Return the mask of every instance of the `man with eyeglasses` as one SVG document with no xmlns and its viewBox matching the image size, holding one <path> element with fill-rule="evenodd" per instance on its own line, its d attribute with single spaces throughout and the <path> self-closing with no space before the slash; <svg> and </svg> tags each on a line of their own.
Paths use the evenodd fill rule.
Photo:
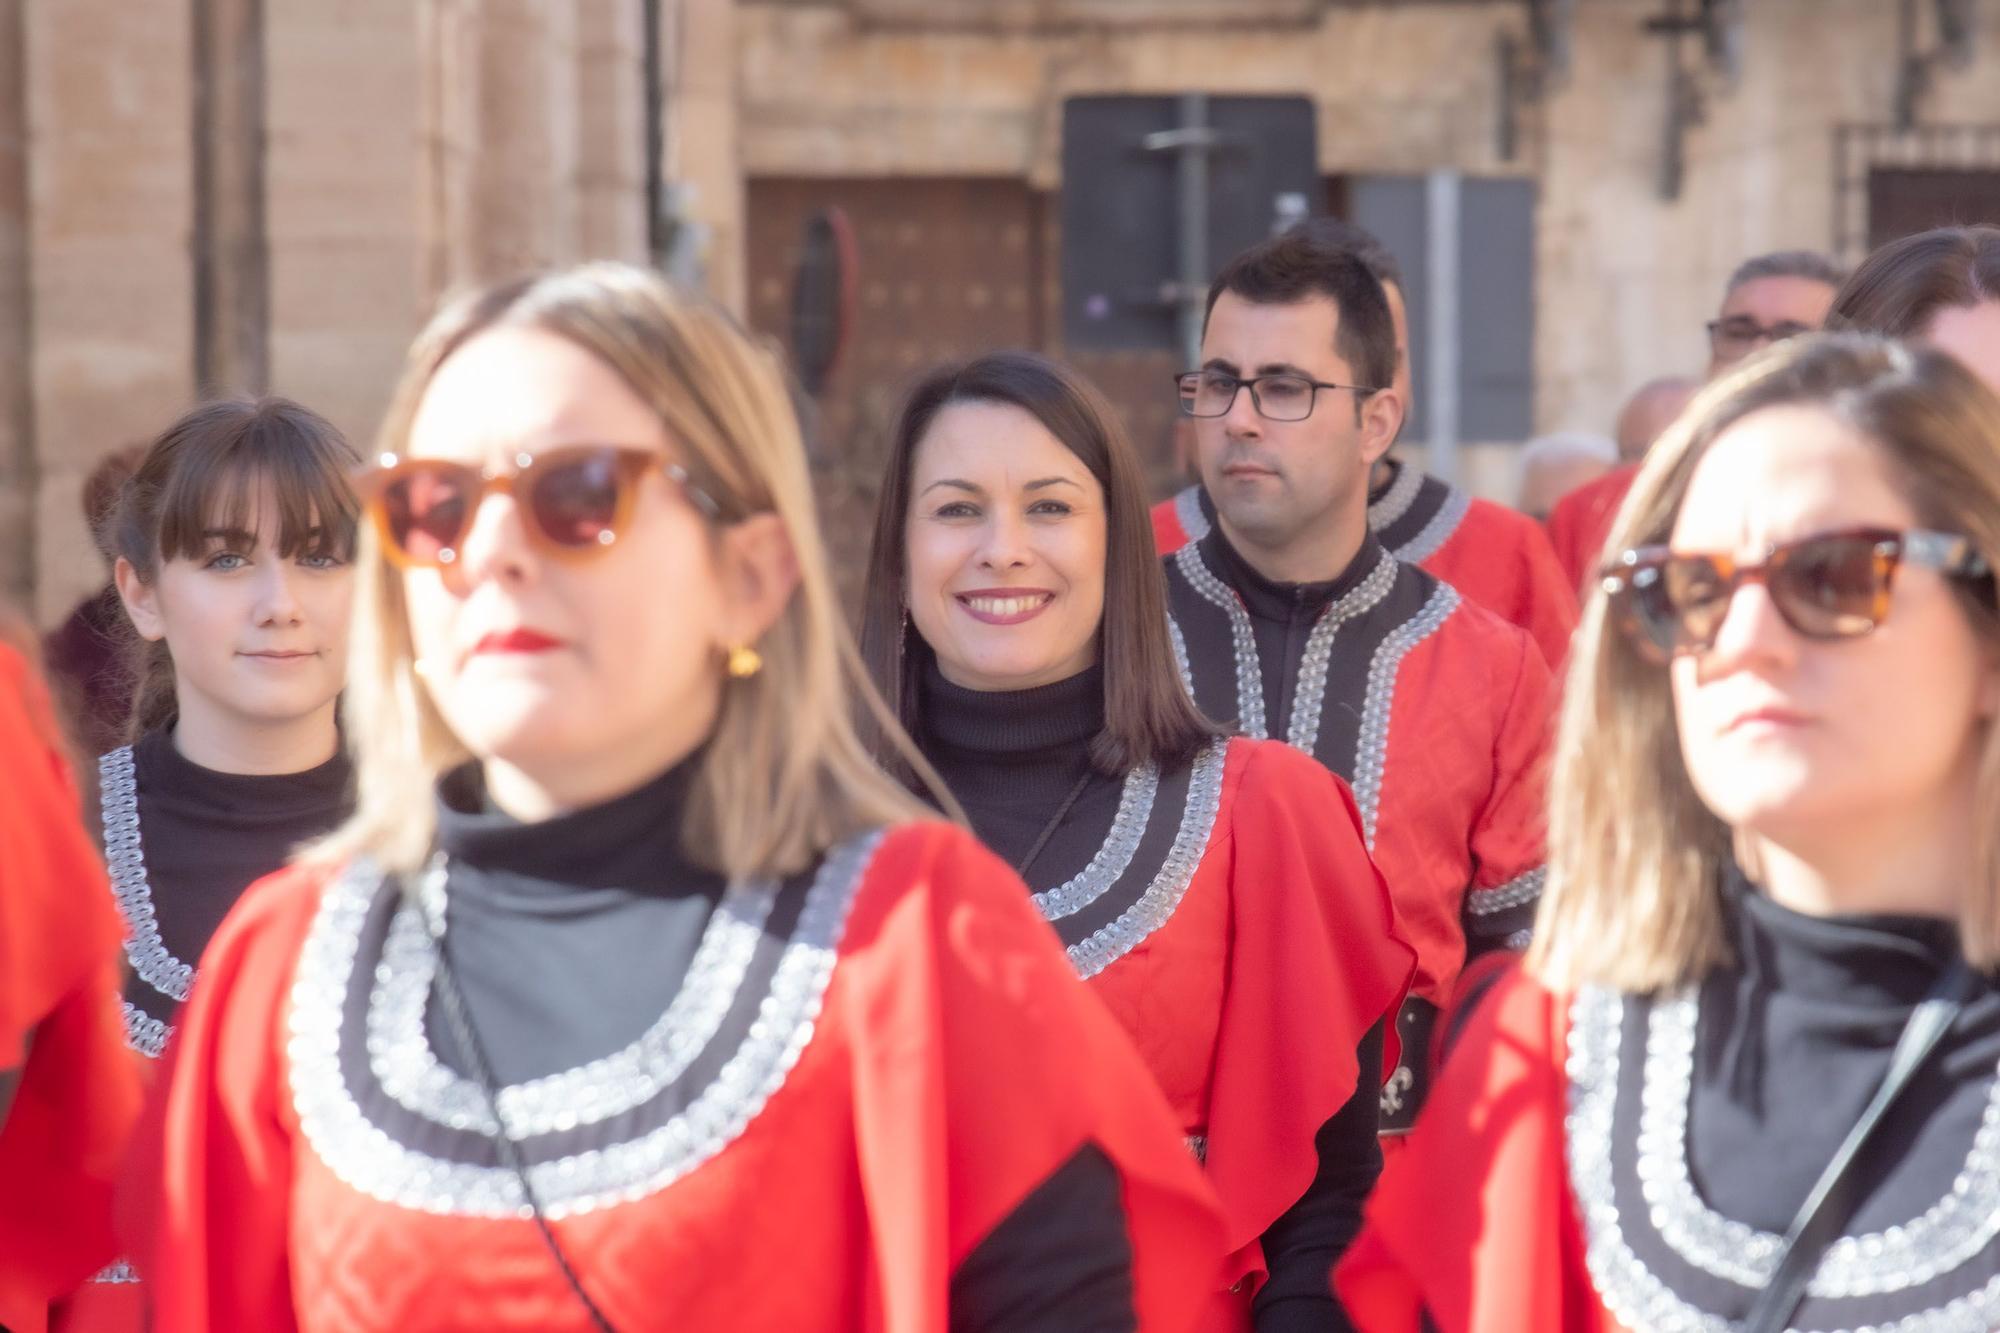
<svg viewBox="0 0 2000 1333">
<path fill-rule="evenodd" d="M 1763 346 L 1821 328 L 1846 277 L 1835 261 L 1815 251 L 1793 250 L 1758 255 L 1740 264 L 1729 280 L 1718 316 L 1707 324 L 1711 353 L 1707 376 L 1712 381 Z M 1639 472 L 1637 460 L 1560 498 L 1549 515 L 1548 530 L 1571 585 L 1586 588 L 1594 579 L 1603 546 L 1616 515 Z M 1641 400 L 1659 384 L 1670 386 L 1661 392 L 1672 395 L 1674 381 L 1657 381 L 1640 390 L 1627 410 L 1641 406 Z"/>
<path fill-rule="evenodd" d="M 1166 559 L 1173 635 L 1190 687 L 1203 710 L 1253 736 L 1283 738 L 1351 784 L 1370 846 L 1419 958 L 1413 996 L 1396 1018 L 1403 1054 L 1382 1092 L 1384 1134 L 1406 1132 L 1423 1097 L 1431 1028 L 1469 953 L 1524 946 L 1541 886 L 1543 845 L 1539 775 L 1553 687 L 1542 655 L 1529 635 L 1388 551 L 1368 526 L 1369 477 L 1402 423 L 1393 327 L 1382 285 L 1357 258 L 1288 233 L 1232 259 L 1211 287 L 1200 365 L 1178 378 L 1180 408 L 1192 419 L 1200 474 L 1216 518 L 1207 532 Z"/>
<path fill-rule="evenodd" d="M 1512 508 L 1473 496 L 1414 465 L 1386 455 L 1372 466 L 1368 520 L 1373 531 L 1395 557 L 1418 565 L 1480 605 L 1527 630 L 1551 665 L 1563 659 L 1578 616 L 1574 586 L 1565 576 L 1539 523 Z M 1393 255 L 1370 232 L 1338 218 L 1315 218 L 1294 228 L 1322 247 L 1352 254 L 1382 283 L 1395 335 L 1396 366 L 1392 384 L 1407 410 L 1412 399 L 1402 272 Z M 1155 537 L 1164 555 L 1205 532 L 1213 520 L 1213 506 L 1197 484 L 1154 508 Z"/>
</svg>

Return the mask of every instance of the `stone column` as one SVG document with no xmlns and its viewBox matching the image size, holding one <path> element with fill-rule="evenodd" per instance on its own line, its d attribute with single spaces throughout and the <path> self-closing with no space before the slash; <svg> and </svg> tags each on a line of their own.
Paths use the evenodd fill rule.
<svg viewBox="0 0 2000 1333">
<path fill-rule="evenodd" d="M 658 0 L 664 8 L 662 27 L 665 179 L 683 205 L 680 222 L 696 227 L 700 236 L 699 263 L 709 293 L 741 316 L 746 302 L 744 177 L 739 135 L 738 80 L 739 53 L 736 0 Z"/>
<path fill-rule="evenodd" d="M 372 437 L 410 339 L 430 306 L 423 276 L 419 193 L 424 145 L 418 133 L 423 82 L 418 15 L 408 0 L 266 0 L 268 158 L 265 169 L 270 268 L 272 387 L 326 415 L 362 449 Z"/>
<path fill-rule="evenodd" d="M 644 262 L 647 256 L 646 128 L 643 0 L 576 0 L 577 105 L 576 184 L 578 214 L 577 253 L 583 258 L 613 258 Z"/>
<path fill-rule="evenodd" d="M 265 6 L 262 0 L 197 0 L 192 9 L 194 73 L 192 83 L 194 194 L 193 238 L 196 386 L 205 395 L 261 393 L 269 386 L 269 266 L 265 219 Z"/>
<path fill-rule="evenodd" d="M 435 292 L 574 258 L 578 251 L 577 154 L 577 7 L 526 0 L 424 0 L 419 10 L 424 74 L 425 180 L 421 196 L 427 285 Z"/>
<path fill-rule="evenodd" d="M 32 392 L 39 478 L 35 610 L 47 622 L 105 577 L 80 515 L 79 485 L 99 456 L 123 444 L 149 438 L 189 404 L 194 391 L 193 288 L 189 258 L 192 208 L 192 20 L 188 0 L 62 0 L 25 6 L 28 141 L 28 252 L 32 257 L 27 308 L 32 311 Z"/>
<path fill-rule="evenodd" d="M 26 610 L 32 605 L 35 579 L 37 517 L 35 499 L 39 468 L 33 431 L 29 273 L 24 18 L 22 0 L 0 0 L 0 599 Z"/>
</svg>

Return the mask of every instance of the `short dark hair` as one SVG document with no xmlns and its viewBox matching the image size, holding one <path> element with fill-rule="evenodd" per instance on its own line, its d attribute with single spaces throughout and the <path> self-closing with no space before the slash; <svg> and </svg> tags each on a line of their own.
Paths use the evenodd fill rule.
<svg viewBox="0 0 2000 1333">
<path fill-rule="evenodd" d="M 897 416 L 867 569 L 861 632 L 861 651 L 878 686 L 905 730 L 923 744 L 920 687 L 932 650 L 905 620 L 908 520 L 915 454 L 939 412 L 953 403 L 981 402 L 1013 405 L 1036 419 L 1086 466 L 1104 490 L 1107 518 L 1104 608 L 1099 641 L 1104 686 L 1105 728 L 1090 744 L 1094 766 L 1115 776 L 1150 761 L 1168 769 L 1186 761 L 1221 730 L 1198 711 L 1182 682 L 1169 635 L 1165 594 L 1151 524 L 1148 492 L 1138 458 L 1106 400 L 1080 376 L 1047 358 L 1028 352 L 998 352 L 935 368 L 908 393 Z M 877 742 L 877 759 L 909 783 L 915 778 L 893 747 Z"/>
<path fill-rule="evenodd" d="M 1348 220 L 1327 216 L 1309 218 L 1294 225 L 1290 230 L 1327 249 L 1352 253 L 1385 286 L 1394 285 L 1400 291 L 1406 287 L 1399 261 L 1374 234 Z"/>
<path fill-rule="evenodd" d="M 1741 263 L 1729 278 L 1725 288 L 1725 297 L 1750 281 L 1772 278 L 1794 278 L 1822 283 L 1837 290 L 1846 279 L 1846 273 L 1834 259 L 1820 252 L 1800 249 L 1773 252 L 1755 256 Z"/>
<path fill-rule="evenodd" d="M 1393 383 L 1397 357 L 1392 320 L 1382 283 L 1355 252 L 1325 247 L 1298 229 L 1254 245 L 1228 262 L 1211 285 L 1205 320 L 1225 291 L 1257 304 L 1293 304 L 1317 296 L 1332 299 L 1338 313 L 1335 348 L 1364 387 L 1377 391 Z"/>
<path fill-rule="evenodd" d="M 1942 309 L 1969 306 L 1988 300 L 2000 300 L 2000 226 L 1974 225 L 1944 227 L 1903 237 L 1879 247 L 1858 267 L 1836 296 L 1827 327 L 1853 329 L 1902 338 L 1922 333 Z"/>
</svg>

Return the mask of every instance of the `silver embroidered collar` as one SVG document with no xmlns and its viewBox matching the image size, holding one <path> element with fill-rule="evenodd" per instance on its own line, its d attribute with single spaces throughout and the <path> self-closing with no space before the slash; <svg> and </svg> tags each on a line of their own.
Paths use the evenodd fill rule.
<svg viewBox="0 0 2000 1333">
<path fill-rule="evenodd" d="M 1336 636 L 1342 624 L 1377 607 L 1394 586 L 1397 563 L 1387 551 L 1379 551 L 1376 564 L 1363 579 L 1324 610 L 1309 633 L 1299 666 L 1299 681 L 1285 739 L 1301 751 L 1313 753 L 1325 699 L 1327 677 Z M 1245 735 L 1258 739 L 1268 738 L 1259 656 L 1249 614 L 1233 591 L 1209 568 L 1198 546 L 1188 545 L 1173 557 L 1179 570 L 1198 594 L 1229 617 L 1237 678 L 1238 721 Z"/>
<path fill-rule="evenodd" d="M 1130 952 L 1173 916 L 1204 856 L 1219 809 L 1228 742 L 1219 740 L 1206 747 L 1193 762 L 1181 824 L 1160 868 L 1146 888 L 1118 918 L 1065 949 L 1080 977 L 1091 978 Z M 1079 901 L 1068 912 L 1053 916 L 1043 904 L 1044 895 L 1035 895 L 1045 917 L 1053 922 L 1082 909 L 1103 896 L 1131 862 L 1146 829 L 1158 784 L 1158 770 L 1149 765 L 1129 776 L 1118 818 L 1125 819 L 1136 787 L 1143 785 L 1145 807 L 1123 826 L 1115 819 L 1111 835 L 1090 866 L 1095 868 L 1101 860 L 1120 862 L 1119 872 L 1105 878 L 1088 901 Z"/>
<path fill-rule="evenodd" d="M 829 854 L 808 888 L 797 927 L 784 946 L 755 1022 L 715 1077 L 663 1124 L 629 1141 L 531 1163 L 527 1169 L 549 1217 L 558 1218 L 635 1200 L 661 1190 L 710 1159 L 738 1136 L 782 1084 L 813 1036 L 848 913 L 883 834 L 877 833 L 847 843 Z M 370 1121 L 342 1072 L 344 1014 L 365 923 L 385 881 L 377 869 L 360 862 L 329 883 L 301 952 L 288 1010 L 290 1089 L 302 1130 L 316 1155 L 347 1185 L 382 1201 L 433 1213 L 495 1217 L 528 1216 L 518 1181 L 508 1168 L 442 1159 L 403 1145 Z M 616 1081 L 632 1074 L 660 1084 L 674 1064 L 682 1068 L 713 1038 L 710 996 L 687 996 L 699 984 L 742 982 L 735 957 L 751 921 L 762 921 L 759 890 L 749 889 L 704 936 L 690 978 L 662 1021 L 626 1050 L 574 1070 L 499 1090 L 502 1111 L 516 1135 L 567 1123 L 553 1096 L 574 1096 L 577 1124 L 614 1114 L 631 1093 Z M 366 1036 L 393 1030 L 404 1018 L 374 1012 L 411 989 L 396 973 L 417 963 L 408 949 L 411 928 L 428 933 L 422 906 L 404 901 L 394 908 L 405 948 L 385 951 L 375 971 Z M 461 1105 L 450 1083 L 429 1077 L 420 1058 L 402 1089 L 420 1115 L 450 1128 L 478 1129 L 479 1113 Z"/>
<path fill-rule="evenodd" d="M 711 913 L 683 983 L 669 1007 L 647 1031 L 623 1049 L 579 1067 L 498 1090 L 499 1112 L 515 1139 L 570 1130 L 635 1110 L 685 1073 L 692 1060 L 713 1040 L 741 987 L 777 897 L 778 885 L 767 881 L 731 888 Z M 426 1035 L 425 1015 L 439 961 L 432 934 L 442 937 L 447 911 L 447 864 L 441 852 L 419 882 L 416 904 L 405 902 L 393 918 L 371 994 L 366 1027 L 371 1070 L 387 1094 L 402 1107 L 434 1122 L 491 1136 L 498 1129 L 482 1087 L 440 1063 Z"/>
<path fill-rule="evenodd" d="M 105 857 L 111 888 L 126 926 L 125 953 L 138 979 L 176 1004 L 186 1000 L 194 977 L 194 967 L 175 957 L 166 947 L 160 933 L 143 854 L 138 806 L 136 769 L 130 745 L 106 753 L 97 761 Z M 125 1001 L 124 1018 L 128 1045 L 148 1057 L 158 1058 L 172 1028 Z"/>
<path fill-rule="evenodd" d="M 1569 1098 L 1565 1138 L 1571 1180 L 1585 1224 L 1588 1267 L 1612 1314 L 1639 1333 L 1658 1328 L 1731 1333 L 1732 1323 L 1691 1305 L 1654 1274 L 1631 1248 L 1616 1197 L 1612 1158 L 1625 997 L 1602 988 L 1583 988 L 1571 1004 L 1567 1070 Z M 1691 1094 L 1698 1001 L 1691 992 L 1658 1000 L 1649 1013 L 1636 1169 L 1650 1224 L 1676 1256 L 1709 1275 L 1750 1289 L 1763 1287 L 1775 1267 L 1782 1238 L 1723 1218 L 1698 1199 L 1686 1158 L 1687 1110 Z M 1950 1193 L 1917 1218 L 1881 1232 L 1842 1238 L 1829 1248 L 1807 1289 L 1810 1296 L 1827 1300 L 1907 1291 L 1963 1266 L 2000 1234 L 2000 1079 L 1995 1089 L 1967 1160 Z M 1943 1333 L 1990 1328 L 2000 1312 L 2000 1276 L 1967 1295 L 1889 1325 L 1898 1333 Z"/>
<path fill-rule="evenodd" d="M 1031 895 L 1035 905 L 1045 919 L 1054 922 L 1070 917 L 1094 904 L 1126 873 L 1148 826 L 1159 783 L 1158 767 L 1149 763 L 1129 771 L 1124 781 L 1119 805 L 1106 839 L 1083 870 L 1059 886 Z"/>
<path fill-rule="evenodd" d="M 1368 505 L 1367 520 L 1370 529 L 1378 533 L 1397 522 L 1407 514 L 1421 491 L 1424 475 L 1421 470 L 1407 463 L 1398 463 L 1396 475 L 1387 489 Z"/>
</svg>

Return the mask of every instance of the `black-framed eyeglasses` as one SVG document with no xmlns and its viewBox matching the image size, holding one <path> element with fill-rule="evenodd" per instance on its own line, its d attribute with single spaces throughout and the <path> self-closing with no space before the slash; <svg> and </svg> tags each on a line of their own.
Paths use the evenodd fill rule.
<svg viewBox="0 0 2000 1333">
<path fill-rule="evenodd" d="M 1660 545 L 1627 550 L 1603 575 L 1603 585 L 1629 636 L 1647 655 L 1658 659 L 1712 648 L 1737 591 L 1746 583 L 1762 582 L 1780 618 L 1799 636 L 1818 641 L 1861 637 L 1878 628 L 1888 618 L 1896 571 L 1902 565 L 1928 568 L 1952 579 L 1976 581 L 1991 575 L 1991 566 L 1966 536 L 1931 531 L 1865 528 L 1825 533 L 1771 546 L 1763 563 L 1740 563 L 1721 553 L 1678 553 Z"/>
<path fill-rule="evenodd" d="M 1319 390 L 1349 390 L 1361 398 L 1379 391 L 1375 388 L 1319 381 L 1300 375 L 1285 373 L 1242 378 L 1217 370 L 1182 372 L 1175 377 L 1182 414 L 1198 418 L 1219 418 L 1229 413 L 1240 389 L 1249 388 L 1257 414 L 1272 421 L 1299 421 L 1311 416 Z"/>
<path fill-rule="evenodd" d="M 1814 331 L 1812 326 L 1795 321 L 1783 320 L 1766 327 L 1749 316 L 1733 316 L 1711 321 L 1705 325 L 1715 354 L 1732 357 L 1745 355 L 1760 343 L 1783 341 Z"/>
</svg>

